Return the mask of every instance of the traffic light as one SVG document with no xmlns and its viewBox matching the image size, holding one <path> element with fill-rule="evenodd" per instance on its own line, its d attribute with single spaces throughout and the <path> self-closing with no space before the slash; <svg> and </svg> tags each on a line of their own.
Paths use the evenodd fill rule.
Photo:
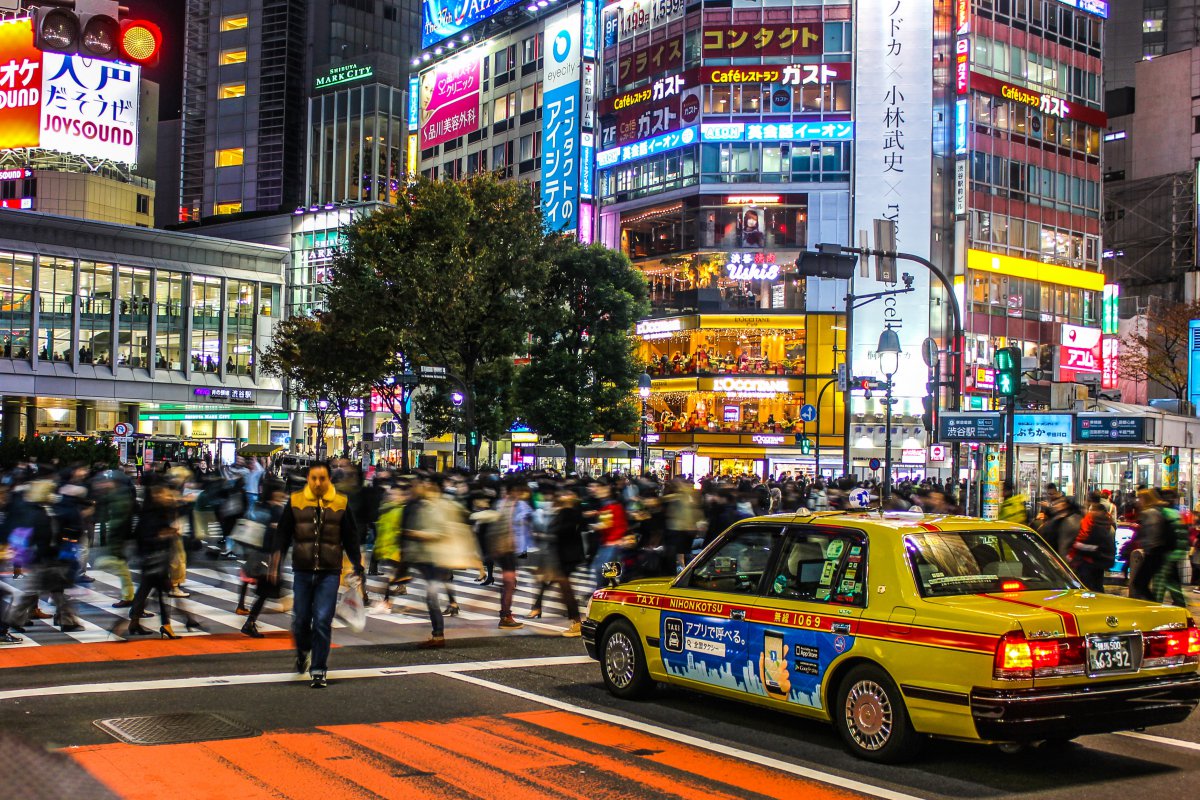
<svg viewBox="0 0 1200 800">
<path fill-rule="evenodd" d="M 469 446 L 474 447 L 479 444 L 479 434 L 475 431 L 471 431 L 468 435 L 468 440 Z"/>
<path fill-rule="evenodd" d="M 1021 352 L 1019 348 L 1013 347 L 999 348 L 995 354 L 993 363 L 996 370 L 996 388 L 999 395 L 1006 397 L 1014 397 L 1019 393 L 1021 386 Z"/>
<path fill-rule="evenodd" d="M 819 244 L 817 251 L 801 251 L 795 264 L 798 275 L 809 277 L 833 278 L 846 280 L 851 277 L 858 260 L 857 252 L 844 252 L 840 246 L 835 244 Z"/>
<path fill-rule="evenodd" d="M 122 60 L 148 67 L 157 66 L 163 37 L 160 28 L 153 23 L 143 20 L 120 20 L 118 0 L 76 0 L 75 9 L 60 7 L 34 7 L 30 9 L 34 40 L 34 47 L 45 52 L 55 52 L 105 60 Z"/>
<path fill-rule="evenodd" d="M 925 430 L 930 433 L 934 432 L 935 428 L 935 408 L 936 394 L 931 393 L 922 398 L 923 411 L 922 416 L 922 423 Z"/>
<path fill-rule="evenodd" d="M 800 440 L 800 446 L 802 455 L 809 455 L 811 451 L 812 447 L 812 442 L 809 438 L 805 437 Z"/>
</svg>

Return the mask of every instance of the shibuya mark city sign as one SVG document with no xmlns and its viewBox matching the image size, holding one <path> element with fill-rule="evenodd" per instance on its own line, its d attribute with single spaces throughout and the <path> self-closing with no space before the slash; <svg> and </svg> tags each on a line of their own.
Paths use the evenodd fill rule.
<svg viewBox="0 0 1200 800">
<path fill-rule="evenodd" d="M 38 148 L 127 164 L 137 164 L 141 67 L 120 62 L 89 59 L 57 53 L 44 53 L 33 47 L 31 20 L 23 18 L 0 22 L 0 150 Z"/>
</svg>

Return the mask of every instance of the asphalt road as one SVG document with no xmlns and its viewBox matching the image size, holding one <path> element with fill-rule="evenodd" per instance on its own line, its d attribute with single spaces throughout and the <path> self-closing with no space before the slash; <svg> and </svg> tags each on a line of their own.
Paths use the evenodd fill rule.
<svg viewBox="0 0 1200 800">
<path fill-rule="evenodd" d="M 851 757 L 829 726 L 665 686 L 646 702 L 624 702 L 607 695 L 594 662 L 581 662 L 582 645 L 544 629 L 497 637 L 481 628 L 442 652 L 417 651 L 411 641 L 339 647 L 332 653 L 330 688 L 315 691 L 290 675 L 293 659 L 281 640 L 274 649 L 245 652 L 171 652 L 180 642 L 65 645 L 81 656 L 69 662 L 7 667 L 0 652 L 0 733 L 60 753 L 58 766 L 32 774 L 7 772 L 5 798 L 105 796 L 98 783 L 92 794 L 50 790 L 56 780 L 78 779 L 82 768 L 123 798 L 289 797 L 330 799 L 375 797 L 603 798 L 712 797 L 1056 798 L 1192 797 L 1200 784 L 1200 718 L 1146 732 L 1158 740 L 1126 735 L 1091 736 L 1055 753 L 1006 754 L 988 747 L 934 741 L 919 762 L 901 767 L 873 765 Z M 149 746 L 124 744 L 95 724 L 97 720 L 181 712 L 211 712 L 253 729 L 241 738 Z M 125 648 L 144 647 L 137 658 L 84 659 L 84 652 L 122 653 Z M 205 637 L 219 645 L 225 634 Z"/>
</svg>

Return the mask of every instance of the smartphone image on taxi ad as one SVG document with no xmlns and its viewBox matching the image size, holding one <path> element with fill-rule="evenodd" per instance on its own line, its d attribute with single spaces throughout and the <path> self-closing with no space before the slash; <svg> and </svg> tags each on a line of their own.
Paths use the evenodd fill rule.
<svg viewBox="0 0 1200 800">
<path fill-rule="evenodd" d="M 786 663 L 786 655 L 782 634 L 767 632 L 764 636 L 764 684 L 769 691 L 779 694 L 783 693 L 781 679 L 787 668 Z"/>
</svg>

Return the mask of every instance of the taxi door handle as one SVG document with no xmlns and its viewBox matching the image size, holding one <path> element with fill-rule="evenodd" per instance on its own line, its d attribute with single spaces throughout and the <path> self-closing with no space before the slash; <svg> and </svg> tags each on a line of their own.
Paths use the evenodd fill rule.
<svg viewBox="0 0 1200 800">
<path fill-rule="evenodd" d="M 745 610 L 739 609 L 733 609 L 730 613 L 730 619 L 738 621 L 744 621 L 746 616 Z"/>
</svg>

